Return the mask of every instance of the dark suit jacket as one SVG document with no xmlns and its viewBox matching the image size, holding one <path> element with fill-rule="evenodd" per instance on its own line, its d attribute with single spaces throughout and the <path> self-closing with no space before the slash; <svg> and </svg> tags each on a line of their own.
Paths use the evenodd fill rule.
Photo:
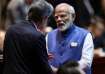
<svg viewBox="0 0 105 74">
<path fill-rule="evenodd" d="M 47 60 L 48 54 L 47 56 L 45 41 L 44 37 L 41 33 L 37 31 L 35 27 L 31 22 L 27 21 L 22 21 L 22 22 L 17 24 L 13 26 L 7 31 L 4 43 L 4 53 L 3 51 L 4 57 L 4 67 L 3 74 L 42 74 L 40 73 L 47 74 L 52 74 L 52 71 L 48 63 L 48 58 Z"/>
</svg>

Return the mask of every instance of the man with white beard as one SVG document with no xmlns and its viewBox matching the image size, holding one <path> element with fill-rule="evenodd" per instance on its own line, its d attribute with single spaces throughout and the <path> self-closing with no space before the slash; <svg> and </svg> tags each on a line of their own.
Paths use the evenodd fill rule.
<svg viewBox="0 0 105 74">
<path fill-rule="evenodd" d="M 93 56 L 93 50 L 94 46 L 93 45 L 93 41 L 91 33 L 84 29 L 78 27 L 73 23 L 75 19 L 75 12 L 74 8 L 70 5 L 66 3 L 61 3 L 56 6 L 54 14 L 56 23 L 57 23 L 57 29 L 56 29 L 49 33 L 48 34 L 46 38 L 47 43 L 47 47 L 49 56 L 49 62 L 51 66 L 54 71 L 58 71 L 56 70 L 60 67 L 59 66 L 66 62 L 72 60 L 70 61 L 74 60 L 78 62 L 80 67 L 87 73 L 85 74 L 91 74 L 91 67 Z"/>
</svg>

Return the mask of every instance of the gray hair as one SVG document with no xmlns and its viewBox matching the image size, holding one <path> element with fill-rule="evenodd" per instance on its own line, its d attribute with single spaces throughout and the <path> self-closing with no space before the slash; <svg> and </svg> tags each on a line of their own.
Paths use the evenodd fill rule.
<svg viewBox="0 0 105 74">
<path fill-rule="evenodd" d="M 33 2 L 29 8 L 28 17 L 29 20 L 37 21 L 41 21 L 43 18 L 41 17 L 48 17 L 52 14 L 53 10 L 53 6 L 47 2 L 43 0 L 40 0 L 36 2 L 35 0 L 34 4 Z"/>
<path fill-rule="evenodd" d="M 73 6 L 69 5 L 69 11 L 71 14 L 75 14 L 75 11 Z"/>
</svg>

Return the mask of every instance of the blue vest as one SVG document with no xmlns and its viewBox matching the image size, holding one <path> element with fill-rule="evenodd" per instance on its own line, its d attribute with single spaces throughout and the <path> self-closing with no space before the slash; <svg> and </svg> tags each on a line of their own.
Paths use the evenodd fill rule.
<svg viewBox="0 0 105 74">
<path fill-rule="evenodd" d="M 87 30 L 80 28 L 74 25 L 72 25 L 68 30 L 66 33 L 62 33 L 57 29 L 56 29 L 53 31 L 49 33 L 48 34 L 48 41 L 47 39 L 48 43 L 47 41 L 48 47 L 48 52 L 52 53 L 54 55 L 54 59 L 49 60 L 49 63 L 54 66 L 57 67 L 58 67 L 62 64 L 70 60 L 72 60 L 79 61 L 81 58 L 82 51 L 84 40 L 88 32 Z M 91 73 L 86 73 L 89 74 Z"/>
</svg>

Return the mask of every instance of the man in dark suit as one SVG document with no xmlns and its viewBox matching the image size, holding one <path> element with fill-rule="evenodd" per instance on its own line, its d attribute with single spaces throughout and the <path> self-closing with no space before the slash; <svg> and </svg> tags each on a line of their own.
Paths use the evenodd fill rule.
<svg viewBox="0 0 105 74">
<path fill-rule="evenodd" d="M 45 40 L 43 35 L 40 31 L 40 28 L 44 27 L 47 21 L 48 17 L 49 16 L 50 16 L 53 10 L 53 9 L 52 5 L 51 5 L 45 1 L 44 0 L 40 0 L 40 1 L 34 3 L 30 6 L 27 18 L 27 20 L 23 21 L 19 23 L 18 23 L 10 28 L 7 32 L 5 37 L 4 46 L 4 53 L 3 51 L 4 59 L 4 67 L 3 74 L 42 74 L 40 73 L 47 74 L 52 74 L 52 71 L 48 63 L 48 61 L 47 57 L 48 57 L 46 49 Z"/>
</svg>

